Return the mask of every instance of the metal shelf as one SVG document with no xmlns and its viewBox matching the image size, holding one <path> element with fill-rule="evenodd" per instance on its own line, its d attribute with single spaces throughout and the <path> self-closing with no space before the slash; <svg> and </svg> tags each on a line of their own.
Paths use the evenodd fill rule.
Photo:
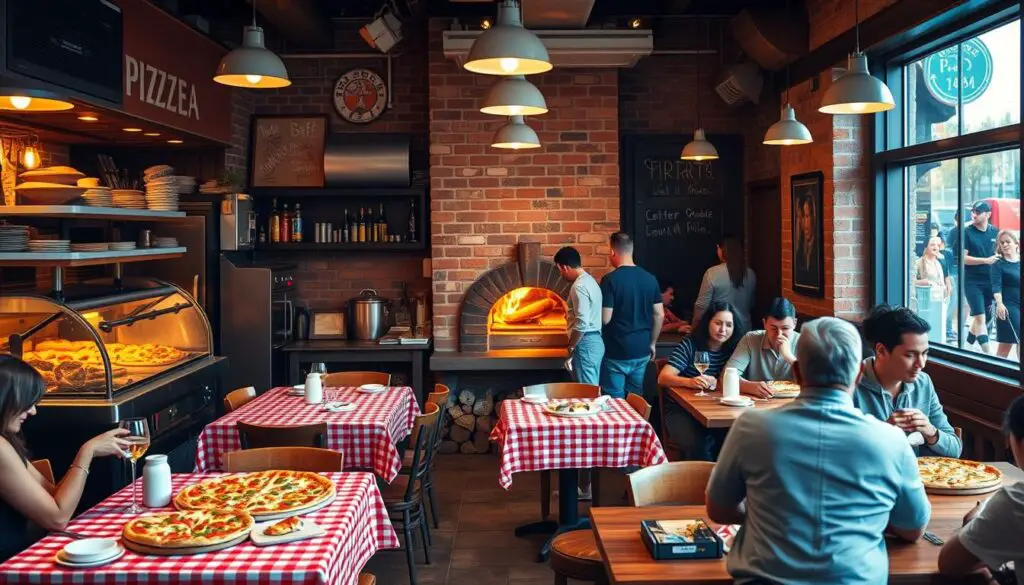
<svg viewBox="0 0 1024 585">
<path fill-rule="evenodd" d="M 187 250 L 184 246 L 173 248 L 153 248 L 124 251 L 89 252 L 0 252 L 0 266 L 66 267 L 77 267 L 135 262 L 181 257 Z"/>
<path fill-rule="evenodd" d="M 255 249 L 269 251 L 314 251 L 318 250 L 327 251 L 422 251 L 426 249 L 425 242 L 398 242 L 394 243 L 376 242 L 355 242 L 325 243 L 303 242 L 301 243 L 257 243 Z"/>
<path fill-rule="evenodd" d="M 8 206 L 0 205 L 0 217 L 15 217 L 29 219 L 92 219 L 134 221 L 157 221 L 182 218 L 186 216 L 185 212 L 179 211 L 160 211 L 86 206 L 82 205 L 24 205 Z"/>
<path fill-rule="evenodd" d="M 325 197 L 348 198 L 381 198 L 420 197 L 426 192 L 426 186 L 410 186 L 412 187 L 378 188 L 268 188 L 250 188 L 249 194 L 255 197 L 265 198 L 274 197 L 280 198 L 293 197 Z"/>
</svg>

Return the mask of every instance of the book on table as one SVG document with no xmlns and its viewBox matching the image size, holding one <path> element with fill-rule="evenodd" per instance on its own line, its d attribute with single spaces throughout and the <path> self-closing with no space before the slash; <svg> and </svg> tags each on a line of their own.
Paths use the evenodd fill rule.
<svg viewBox="0 0 1024 585">
<path fill-rule="evenodd" d="M 699 559 L 721 558 L 724 553 L 722 540 L 704 520 L 697 519 L 661 520 L 641 520 L 641 538 L 654 560 Z"/>
</svg>

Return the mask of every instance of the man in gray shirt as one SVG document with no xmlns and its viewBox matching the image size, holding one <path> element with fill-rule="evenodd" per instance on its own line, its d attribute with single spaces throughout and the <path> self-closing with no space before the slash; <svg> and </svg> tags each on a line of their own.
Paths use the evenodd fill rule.
<svg viewBox="0 0 1024 585">
<path fill-rule="evenodd" d="M 604 345 L 601 335 L 601 322 L 602 295 L 599 285 L 593 277 L 583 269 L 579 252 L 574 247 L 563 247 L 555 255 L 553 260 L 563 278 L 572 283 L 569 298 L 570 311 L 569 322 L 569 357 L 564 365 L 572 374 L 576 382 L 596 385 L 599 384 L 600 369 L 604 353 Z"/>
<path fill-rule="evenodd" d="M 778 297 L 773 300 L 763 321 L 764 329 L 749 332 L 740 341 L 725 367 L 737 369 L 740 376 L 740 392 L 758 398 L 768 398 L 773 394 L 768 382 L 779 380 L 793 380 L 792 364 L 795 360 L 795 348 L 800 337 L 796 330 L 796 309 L 790 301 L 782 297 Z"/>
</svg>

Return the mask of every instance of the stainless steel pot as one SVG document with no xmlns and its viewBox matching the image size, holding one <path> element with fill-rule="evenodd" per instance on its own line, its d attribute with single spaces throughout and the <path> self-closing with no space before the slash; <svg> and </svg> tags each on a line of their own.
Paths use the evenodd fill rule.
<svg viewBox="0 0 1024 585">
<path fill-rule="evenodd" d="M 389 311 L 386 301 L 378 295 L 377 291 L 372 289 L 363 289 L 357 297 L 350 300 L 348 304 L 349 317 L 349 323 L 351 330 L 350 339 L 376 341 L 386 333 Z"/>
</svg>

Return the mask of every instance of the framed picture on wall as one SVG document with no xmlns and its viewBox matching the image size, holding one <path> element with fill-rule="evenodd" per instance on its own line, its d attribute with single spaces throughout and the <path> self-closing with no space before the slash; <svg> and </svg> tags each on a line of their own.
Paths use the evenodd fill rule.
<svg viewBox="0 0 1024 585">
<path fill-rule="evenodd" d="M 824 282 L 823 173 L 817 171 L 791 176 L 791 225 L 793 237 L 792 256 L 792 278 L 794 291 L 805 296 L 824 297 Z"/>
<path fill-rule="evenodd" d="M 324 187 L 324 156 L 329 117 L 323 115 L 257 115 L 252 118 L 250 142 L 249 187 Z"/>
</svg>

